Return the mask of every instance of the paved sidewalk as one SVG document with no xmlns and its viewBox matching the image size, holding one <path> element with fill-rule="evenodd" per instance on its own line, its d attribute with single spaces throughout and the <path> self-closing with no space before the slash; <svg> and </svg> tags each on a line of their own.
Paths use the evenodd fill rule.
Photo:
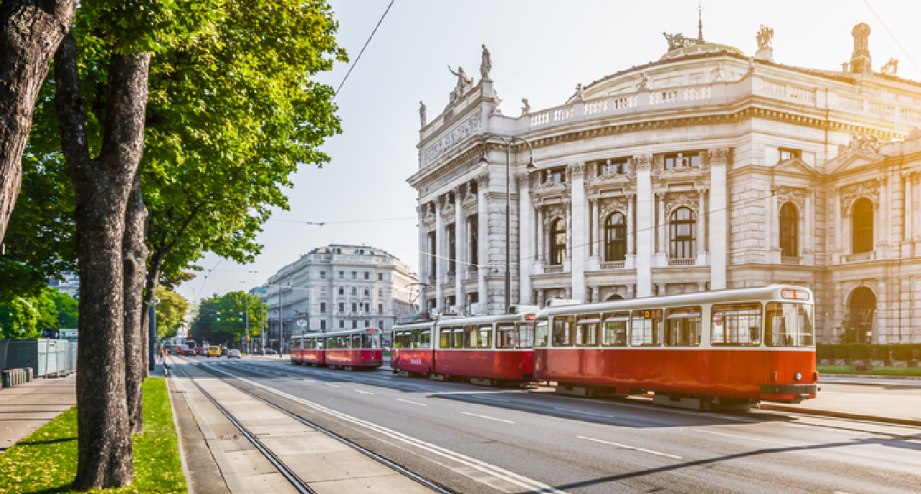
<svg viewBox="0 0 921 494">
<path fill-rule="evenodd" d="M 75 374 L 66 377 L 45 379 L 41 377 L 35 378 L 30 382 L 7 388 L 0 388 L 0 454 L 4 451 L 71 407 L 76 404 L 75 389 Z"/>
<path fill-rule="evenodd" d="M 762 403 L 760 409 L 875 421 L 921 427 L 921 384 L 917 381 L 890 383 L 868 384 L 862 381 L 853 382 L 837 381 L 835 382 L 820 382 L 820 390 L 816 399 L 793 405 Z"/>
</svg>

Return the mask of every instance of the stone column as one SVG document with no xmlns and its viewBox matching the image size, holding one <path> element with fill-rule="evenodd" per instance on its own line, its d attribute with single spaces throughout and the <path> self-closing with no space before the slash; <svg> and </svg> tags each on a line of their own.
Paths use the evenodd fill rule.
<svg viewBox="0 0 921 494">
<path fill-rule="evenodd" d="M 627 201 L 626 224 L 626 236 L 627 248 L 626 252 L 628 257 L 635 255 L 634 240 L 635 223 L 634 218 L 634 203 L 636 199 L 636 195 L 629 195 L 626 197 Z"/>
<path fill-rule="evenodd" d="M 705 246 L 707 235 L 707 213 L 705 207 L 705 190 L 701 189 L 697 189 L 698 197 L 698 216 L 697 221 L 698 231 L 697 240 L 696 265 L 706 265 L 706 246 Z"/>
<path fill-rule="evenodd" d="M 913 184 L 912 190 L 913 194 L 910 204 L 912 209 L 921 208 L 921 184 L 916 183 L 921 175 L 915 173 L 910 175 L 911 180 Z M 913 234 L 913 239 L 918 239 L 921 234 L 921 214 L 913 214 L 913 226 L 912 230 Z"/>
<path fill-rule="evenodd" d="M 571 237 L 572 241 L 571 250 L 572 254 L 571 275 L 572 298 L 582 301 L 586 300 L 585 287 L 585 277 L 584 273 L 587 248 L 587 236 L 588 202 L 585 194 L 584 179 L 585 163 L 579 163 L 572 166 L 572 233 Z"/>
<path fill-rule="evenodd" d="M 531 305 L 531 282 L 530 278 L 534 247 L 533 242 L 534 237 L 532 224 L 533 212 L 529 190 L 530 182 L 530 174 L 526 171 L 517 175 L 519 200 L 519 295 L 518 299 L 520 304 Z"/>
<path fill-rule="evenodd" d="M 545 253 L 544 254 L 545 244 L 544 215 L 543 207 L 542 209 L 539 205 L 536 209 L 536 217 L 537 215 L 536 224 L 537 239 L 536 241 L 537 261 L 544 265 L 546 264 Z"/>
<path fill-rule="evenodd" d="M 665 193 L 663 192 L 656 195 L 658 207 L 657 208 L 657 254 L 659 254 L 660 260 L 667 259 L 666 236 L 665 197 Z"/>
<path fill-rule="evenodd" d="M 801 254 L 801 257 L 808 257 L 810 264 L 814 264 L 815 242 L 816 237 L 815 222 L 814 192 L 808 190 L 805 196 L 805 205 L 804 230 L 803 235 L 799 238 L 804 239 L 803 246 L 804 250 Z"/>
<path fill-rule="evenodd" d="M 425 216 L 425 209 L 428 207 L 427 204 L 421 204 L 417 207 L 418 219 L 418 238 L 419 260 L 419 274 L 421 282 L 428 283 L 429 270 L 430 256 L 426 242 L 427 239 L 424 220 Z M 420 304 L 422 307 L 424 304 Z"/>
<path fill-rule="evenodd" d="M 903 232 L 902 239 L 906 241 L 914 237 L 913 222 L 913 218 L 914 214 L 911 206 L 912 200 L 912 175 L 910 172 L 906 172 L 903 176 L 904 180 L 903 199 Z"/>
<path fill-rule="evenodd" d="M 435 209 L 435 254 L 436 258 L 435 262 L 436 272 L 434 273 L 435 279 L 434 283 L 435 285 L 436 308 L 440 310 L 444 310 L 443 295 L 442 285 L 445 278 L 444 274 L 445 266 L 444 260 L 446 248 L 444 222 L 442 215 L 442 197 L 436 198 Z"/>
<path fill-rule="evenodd" d="M 711 194 L 710 199 L 710 242 L 711 290 L 723 289 L 727 287 L 727 242 L 729 226 L 728 215 L 728 198 L 727 169 L 730 149 L 726 148 L 710 149 Z"/>
<path fill-rule="evenodd" d="M 458 307 L 462 309 L 466 305 L 463 288 L 463 281 L 465 277 L 467 269 L 465 250 L 466 228 L 462 205 L 463 201 L 462 194 L 462 188 L 458 187 L 455 191 L 455 250 L 452 254 L 455 260 L 455 302 Z"/>
<path fill-rule="evenodd" d="M 888 173 L 885 176 L 878 179 L 882 183 L 880 188 L 881 190 L 879 202 L 876 208 L 877 212 L 875 224 L 880 225 L 876 228 L 878 235 L 874 247 L 880 247 L 876 250 L 876 259 L 886 259 L 890 258 L 888 250 L 892 233 L 890 222 L 891 207 L 889 199 L 891 197 L 890 190 L 891 179 Z"/>
<path fill-rule="evenodd" d="M 604 250 L 602 233 L 603 229 L 602 223 L 604 220 L 601 216 L 601 201 L 600 198 L 592 202 L 592 215 L 593 219 L 592 232 L 592 237 L 590 240 L 590 244 L 589 255 L 598 257 L 600 261 L 604 261 Z"/>
<path fill-rule="evenodd" d="M 767 253 L 767 258 L 769 263 L 780 264 L 781 258 L 779 239 L 779 218 L 778 199 L 776 191 L 772 190 L 770 195 L 767 199 L 768 218 L 767 225 L 767 232 L 769 249 Z"/>
<path fill-rule="evenodd" d="M 634 297 L 652 296 L 651 269 L 654 242 L 653 231 L 653 204 L 654 198 L 652 192 L 651 176 L 652 154 L 645 154 L 633 157 L 636 168 L 637 214 L 636 235 L 637 240 L 636 265 L 636 275 L 637 281 Z"/>
<path fill-rule="evenodd" d="M 487 199 L 488 175 L 484 174 L 477 177 L 478 185 L 477 189 L 478 227 L 478 302 L 480 306 L 479 314 L 488 314 L 489 297 L 486 276 L 489 269 L 488 247 L 489 241 L 489 229 L 488 227 L 489 219 Z"/>
<path fill-rule="evenodd" d="M 841 191 L 836 187 L 833 192 L 835 196 L 834 199 L 834 206 L 833 215 L 835 219 L 835 229 L 833 242 L 834 248 L 834 253 L 840 255 L 846 253 L 842 247 L 844 239 L 843 224 L 843 213 L 841 201 Z"/>
</svg>

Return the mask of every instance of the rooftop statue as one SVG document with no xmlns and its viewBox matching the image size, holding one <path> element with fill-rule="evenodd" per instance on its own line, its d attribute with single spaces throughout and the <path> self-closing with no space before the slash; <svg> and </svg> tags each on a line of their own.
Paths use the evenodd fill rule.
<svg viewBox="0 0 921 494">
<path fill-rule="evenodd" d="M 756 36 L 757 43 L 759 49 L 770 48 L 772 47 L 772 43 L 774 32 L 772 28 L 762 25 L 761 25 L 758 32 Z"/>
<path fill-rule="evenodd" d="M 480 69 L 482 79 L 489 79 L 490 72 L 492 67 L 491 55 L 488 49 L 485 44 L 482 44 L 482 59 Z"/>
<path fill-rule="evenodd" d="M 531 109 L 528 98 L 522 98 L 521 100 L 523 105 L 521 110 L 522 114 L 522 115 L 526 115 L 530 114 Z"/>
<path fill-rule="evenodd" d="M 467 76 L 463 68 L 459 66 L 456 72 L 448 65 L 449 71 L 458 78 L 456 86 L 451 95 L 451 102 L 453 102 L 464 95 L 473 82 L 472 78 Z"/>
<path fill-rule="evenodd" d="M 892 76 L 896 76 L 898 68 L 898 60 L 894 58 L 890 58 L 880 69 L 881 73 Z"/>
<path fill-rule="evenodd" d="M 426 123 L 426 106 L 423 101 L 420 101 L 419 114 L 420 119 L 421 127 L 425 127 Z"/>
<path fill-rule="evenodd" d="M 668 50 L 670 51 L 681 48 L 692 46 L 696 43 L 696 40 L 684 37 L 682 33 L 669 34 L 663 31 L 663 35 L 668 43 Z"/>
</svg>

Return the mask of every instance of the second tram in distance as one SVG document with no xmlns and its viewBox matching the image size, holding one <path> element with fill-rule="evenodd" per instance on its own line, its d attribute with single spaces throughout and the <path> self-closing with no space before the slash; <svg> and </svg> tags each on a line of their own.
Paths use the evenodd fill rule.
<svg viewBox="0 0 921 494">
<path fill-rule="evenodd" d="M 291 362 L 298 365 L 327 366 L 331 368 L 340 367 L 348 370 L 355 369 L 376 369 L 382 365 L 383 355 L 380 330 L 376 328 L 359 329 L 326 333 L 311 333 L 292 336 L 291 341 Z"/>
<path fill-rule="evenodd" d="M 391 367 L 396 371 L 440 377 L 460 376 L 490 383 L 500 382 L 555 381 L 559 391 L 585 395 L 623 395 L 654 392 L 654 401 L 664 405 L 703 409 L 716 408 L 746 408 L 760 401 L 796 403 L 816 396 L 818 376 L 815 363 L 813 296 L 809 288 L 773 285 L 767 287 L 749 288 L 543 308 L 521 307 L 518 314 L 476 317 L 448 318 L 395 326 Z"/>
</svg>

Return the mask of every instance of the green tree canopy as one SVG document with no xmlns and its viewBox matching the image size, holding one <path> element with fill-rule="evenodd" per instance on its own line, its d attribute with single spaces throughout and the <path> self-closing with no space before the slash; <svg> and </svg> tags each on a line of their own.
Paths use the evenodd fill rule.
<svg viewBox="0 0 921 494">
<path fill-rule="evenodd" d="M 208 298 L 199 305 L 197 313 L 192 322 L 191 333 L 195 339 L 214 344 L 225 344 L 230 345 L 240 341 L 248 333 L 251 339 L 260 336 L 267 320 L 268 308 L 257 296 L 240 291 Z"/>
<path fill-rule="evenodd" d="M 156 330 L 158 339 L 175 335 L 179 328 L 184 317 L 188 314 L 189 304 L 185 297 L 175 292 L 164 287 L 157 287 L 156 296 L 159 300 L 156 306 Z"/>
</svg>

